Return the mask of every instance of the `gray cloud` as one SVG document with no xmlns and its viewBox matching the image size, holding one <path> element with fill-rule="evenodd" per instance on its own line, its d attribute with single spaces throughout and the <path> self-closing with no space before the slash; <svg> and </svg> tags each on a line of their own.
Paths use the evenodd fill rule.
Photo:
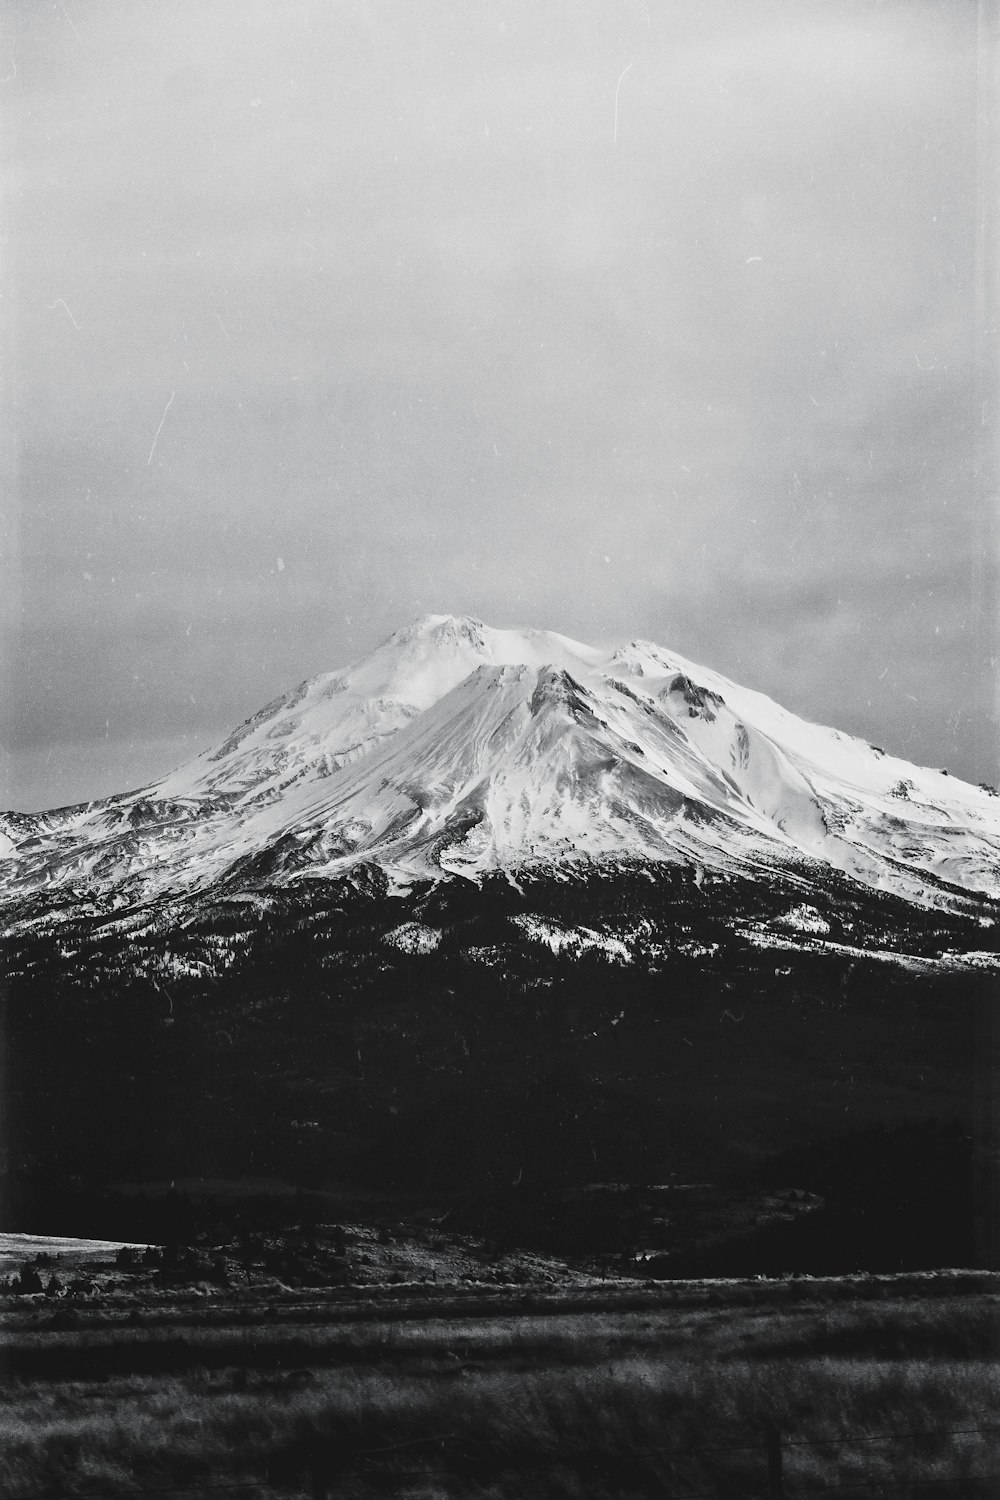
<svg viewBox="0 0 1000 1500">
<path fill-rule="evenodd" d="M 4 289 L 11 349 L 9 493 L 16 494 L 8 601 L 8 801 L 27 807 L 98 794 L 164 770 L 302 676 L 341 664 L 423 609 L 470 611 L 497 622 L 539 623 L 594 639 L 650 635 L 768 691 L 792 708 L 974 777 L 992 776 L 993 439 L 977 319 L 977 189 L 984 171 L 976 118 L 977 12 L 974 3 L 636 4 L 341 4 L 223 0 L 172 7 L 76 0 L 69 27 L 61 7 L 14 6 L 9 114 L 16 181 L 5 210 L 12 247 Z"/>
</svg>

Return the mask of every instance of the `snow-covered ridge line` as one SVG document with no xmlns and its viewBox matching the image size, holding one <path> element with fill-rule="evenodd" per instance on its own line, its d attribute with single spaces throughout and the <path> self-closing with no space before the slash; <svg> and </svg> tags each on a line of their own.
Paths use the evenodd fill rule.
<svg viewBox="0 0 1000 1500">
<path fill-rule="evenodd" d="M 637 640 L 608 653 L 549 631 L 494 629 L 475 619 L 431 614 L 398 631 L 361 662 L 305 681 L 249 718 L 220 745 L 139 791 L 48 813 L 0 815 L 0 894 L 11 897 L 68 889 L 110 895 L 121 907 L 200 890 L 258 890 L 295 881 L 302 873 L 340 875 L 360 864 L 382 868 L 395 888 L 420 879 L 570 868 L 613 859 L 688 864 L 701 871 L 765 872 L 816 863 L 923 905 L 974 905 L 1000 897 L 1000 798 L 937 771 L 921 769 L 837 730 L 807 723 L 768 699 L 653 643 Z"/>
</svg>

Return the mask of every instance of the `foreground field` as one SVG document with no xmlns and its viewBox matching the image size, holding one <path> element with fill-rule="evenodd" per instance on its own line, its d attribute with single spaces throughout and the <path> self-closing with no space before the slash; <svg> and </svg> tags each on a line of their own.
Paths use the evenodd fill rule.
<svg viewBox="0 0 1000 1500">
<path fill-rule="evenodd" d="M 401 1288 L 384 1299 L 291 1296 L 196 1307 L 189 1301 L 151 1310 L 89 1307 L 73 1328 L 60 1328 L 51 1306 L 21 1304 L 11 1312 L 4 1367 L 5 1440 L 0 1458 L 0 1489 L 8 1500 L 64 1496 L 227 1492 L 255 1497 L 329 1496 L 570 1497 L 807 1495 L 981 1496 L 1000 1486 L 1000 1386 L 997 1277 L 982 1276 L 869 1281 L 607 1286 L 583 1292 L 421 1289 L 419 1297 Z M 782 1476 L 779 1489 L 774 1434 L 780 1434 Z"/>
</svg>

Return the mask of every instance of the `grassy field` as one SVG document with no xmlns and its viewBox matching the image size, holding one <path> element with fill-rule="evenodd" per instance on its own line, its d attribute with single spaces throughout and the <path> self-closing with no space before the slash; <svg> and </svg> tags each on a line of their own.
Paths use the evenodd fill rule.
<svg viewBox="0 0 1000 1500">
<path fill-rule="evenodd" d="M 788 1295 L 767 1284 L 650 1292 L 648 1306 L 617 1306 L 614 1288 L 588 1309 L 566 1310 L 556 1296 L 528 1311 L 470 1302 L 466 1315 L 454 1301 L 426 1314 L 326 1319 L 313 1306 L 243 1306 L 211 1328 L 173 1315 L 144 1327 L 120 1309 L 64 1333 L 52 1329 L 49 1310 L 20 1309 L 6 1338 L 0 1488 L 6 1499 L 168 1492 L 260 1496 L 591 1497 L 768 1496 L 767 1429 L 780 1431 L 785 1495 L 979 1496 L 1000 1491 L 1000 1301 L 991 1279 L 976 1291 L 946 1281 L 861 1288 L 835 1282 L 793 1285 Z M 74 1348 L 84 1360 L 73 1376 L 66 1373 Z M 43 1356 L 60 1345 L 63 1361 Z"/>
</svg>

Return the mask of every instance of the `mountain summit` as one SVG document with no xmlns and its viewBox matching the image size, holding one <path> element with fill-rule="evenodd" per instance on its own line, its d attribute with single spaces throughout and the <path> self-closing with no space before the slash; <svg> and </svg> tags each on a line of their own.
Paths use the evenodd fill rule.
<svg viewBox="0 0 1000 1500">
<path fill-rule="evenodd" d="M 548 631 L 492 628 L 475 619 L 429 614 L 399 631 L 355 665 L 308 680 L 263 708 L 218 746 L 141 790 L 67 809 L 0 815 L 0 896 L 9 901 L 39 895 L 95 899 L 118 907 L 200 891 L 289 885 L 306 875 L 338 877 L 362 866 L 379 868 L 397 890 L 428 879 L 577 871 L 621 862 L 686 865 L 705 875 L 833 870 L 921 905 L 963 907 L 1000 896 L 1000 799 L 986 789 L 904 762 L 857 738 L 800 720 L 769 699 L 652 643 L 639 640 L 608 653 Z"/>
</svg>

